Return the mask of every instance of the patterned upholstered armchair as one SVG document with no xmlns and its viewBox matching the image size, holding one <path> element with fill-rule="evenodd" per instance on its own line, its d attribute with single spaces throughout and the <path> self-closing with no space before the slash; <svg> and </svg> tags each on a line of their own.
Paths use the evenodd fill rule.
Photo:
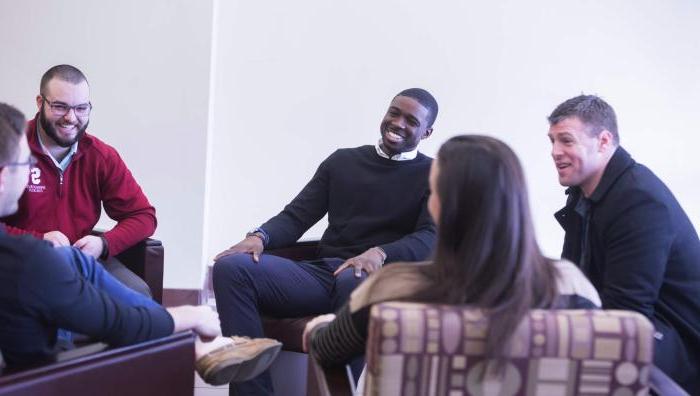
<svg viewBox="0 0 700 396">
<path fill-rule="evenodd" d="M 488 319 L 481 310 L 452 306 L 403 303 L 386 303 L 372 307 L 367 355 L 368 364 L 365 394 L 373 395 L 434 394 L 564 395 L 597 394 L 631 395 L 646 394 L 649 384 L 653 347 L 653 327 L 645 317 L 636 313 L 621 311 L 587 310 L 533 310 L 520 325 L 510 348 L 508 361 L 500 378 L 487 377 L 481 382 L 480 373 L 488 362 L 482 357 L 485 337 L 489 327 Z"/>
<path fill-rule="evenodd" d="M 533 310 L 519 326 L 509 351 L 509 355 L 501 376 L 488 375 L 482 380 L 481 374 L 488 361 L 483 358 L 483 347 L 490 323 L 482 310 L 458 306 L 389 302 L 374 306 L 371 311 L 366 357 L 367 361 L 364 395 L 580 395 L 586 394 L 617 395 L 647 395 L 652 375 L 653 327 L 645 317 L 636 313 L 621 311 L 589 310 Z M 334 372 L 326 370 L 326 375 L 332 377 Z"/>
</svg>

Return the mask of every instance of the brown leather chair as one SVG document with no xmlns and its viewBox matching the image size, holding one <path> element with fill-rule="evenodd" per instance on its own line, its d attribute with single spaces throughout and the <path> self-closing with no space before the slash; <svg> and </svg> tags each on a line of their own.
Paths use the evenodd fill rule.
<svg viewBox="0 0 700 396">
<path fill-rule="evenodd" d="M 164 249 L 161 241 L 148 237 L 115 257 L 133 272 L 144 280 L 150 289 L 154 300 L 162 305 L 163 289 L 164 257 Z"/>
<path fill-rule="evenodd" d="M 144 396 L 156 395 L 191 396 L 194 391 L 194 335 L 190 332 L 182 332 L 163 338 L 129 346 L 107 350 L 97 353 L 65 359 L 66 355 L 57 355 L 57 362 L 34 368 L 13 372 L 6 372 L 0 375 L 0 396 L 30 395 L 35 396 L 63 395 Z M 85 347 L 69 351 L 70 356 L 80 355 L 80 351 L 92 352 L 93 344 Z"/>
<path fill-rule="evenodd" d="M 164 259 L 164 249 L 161 241 L 150 238 L 146 238 L 130 248 L 115 256 L 117 259 L 138 276 L 143 279 L 150 289 L 154 300 L 162 305 L 163 287 Z M 104 231 L 93 230 L 93 235 L 100 235 Z"/>
</svg>

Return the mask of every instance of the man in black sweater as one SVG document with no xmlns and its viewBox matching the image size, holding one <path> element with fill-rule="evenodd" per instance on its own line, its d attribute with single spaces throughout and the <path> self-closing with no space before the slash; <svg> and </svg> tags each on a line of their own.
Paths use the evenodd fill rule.
<svg viewBox="0 0 700 396">
<path fill-rule="evenodd" d="M 700 240 L 691 222 L 669 189 L 649 169 L 633 160 L 629 153 L 620 146 L 615 113 L 600 97 L 581 95 L 561 103 L 549 117 L 549 137 L 552 142 L 552 154 L 557 170 L 560 184 L 569 187 L 566 206 L 554 215 L 566 232 L 562 257 L 578 264 L 599 292 L 604 308 L 637 311 L 649 318 L 655 326 L 654 363 L 694 396 L 700 393 Z"/>
<path fill-rule="evenodd" d="M 264 335 L 259 314 L 277 317 L 298 317 L 332 312 L 345 302 L 354 288 L 368 275 L 386 263 L 401 261 L 420 261 L 429 257 L 435 238 L 435 228 L 427 211 L 428 179 L 431 159 L 416 150 L 420 141 L 430 136 L 438 110 L 437 103 L 430 93 L 422 89 L 414 88 L 402 91 L 394 97 L 380 125 L 381 138 L 377 144 L 338 150 L 324 160 L 311 180 L 283 211 L 246 235 L 245 239 L 217 256 L 213 272 L 213 284 L 223 333 L 259 337 Z M 261 253 L 266 249 L 290 246 L 327 213 L 329 224 L 319 243 L 319 261 L 297 262 Z M 273 392 L 269 374 L 265 374 L 252 381 L 231 385 L 231 394 L 267 394 Z"/>
</svg>

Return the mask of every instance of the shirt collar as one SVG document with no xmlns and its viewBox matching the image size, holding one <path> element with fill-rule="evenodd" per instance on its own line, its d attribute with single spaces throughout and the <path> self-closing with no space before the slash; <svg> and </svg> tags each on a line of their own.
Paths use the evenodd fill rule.
<svg viewBox="0 0 700 396">
<path fill-rule="evenodd" d="M 375 146 L 377 154 L 381 157 L 396 161 L 404 161 L 416 159 L 418 151 L 418 147 L 411 151 L 405 152 L 390 156 L 383 151 L 381 147 L 382 140 L 380 138 Z"/>
<path fill-rule="evenodd" d="M 39 143 L 42 149 L 51 159 L 57 167 L 64 171 L 65 171 L 75 153 L 77 152 L 78 145 L 78 141 L 71 145 L 70 149 L 68 153 L 61 162 L 57 161 L 43 143 L 41 136 L 38 129 L 39 127 L 37 123 L 37 129 L 36 133 L 38 138 Z"/>
</svg>

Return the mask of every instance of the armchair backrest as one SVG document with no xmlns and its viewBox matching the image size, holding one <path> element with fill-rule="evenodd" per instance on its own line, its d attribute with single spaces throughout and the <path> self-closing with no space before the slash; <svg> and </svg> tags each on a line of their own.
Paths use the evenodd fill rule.
<svg viewBox="0 0 700 396">
<path fill-rule="evenodd" d="M 647 394 L 653 351 L 653 325 L 640 314 L 624 311 L 588 310 L 532 310 L 519 326 L 509 348 L 505 365 L 500 375 L 487 375 L 482 379 L 483 367 L 491 365 L 483 355 L 485 340 L 489 327 L 488 315 L 483 310 L 460 306 L 391 302 L 375 305 L 371 310 L 366 358 L 367 364 L 366 395 L 439 395 L 454 394 L 477 395 L 572 395 L 595 394 L 632 395 Z"/>
<path fill-rule="evenodd" d="M 147 284 L 155 301 L 162 305 L 164 262 L 164 248 L 161 241 L 153 238 L 146 238 L 115 256 L 121 263 L 138 276 Z M 92 229 L 92 234 L 99 236 L 105 232 L 97 229 Z"/>
<path fill-rule="evenodd" d="M 146 238 L 123 252 L 116 256 L 118 260 L 133 272 L 144 280 L 151 290 L 152 296 L 155 301 L 162 304 L 163 288 L 164 258 L 164 248 L 161 241 L 150 238 Z"/>
</svg>

